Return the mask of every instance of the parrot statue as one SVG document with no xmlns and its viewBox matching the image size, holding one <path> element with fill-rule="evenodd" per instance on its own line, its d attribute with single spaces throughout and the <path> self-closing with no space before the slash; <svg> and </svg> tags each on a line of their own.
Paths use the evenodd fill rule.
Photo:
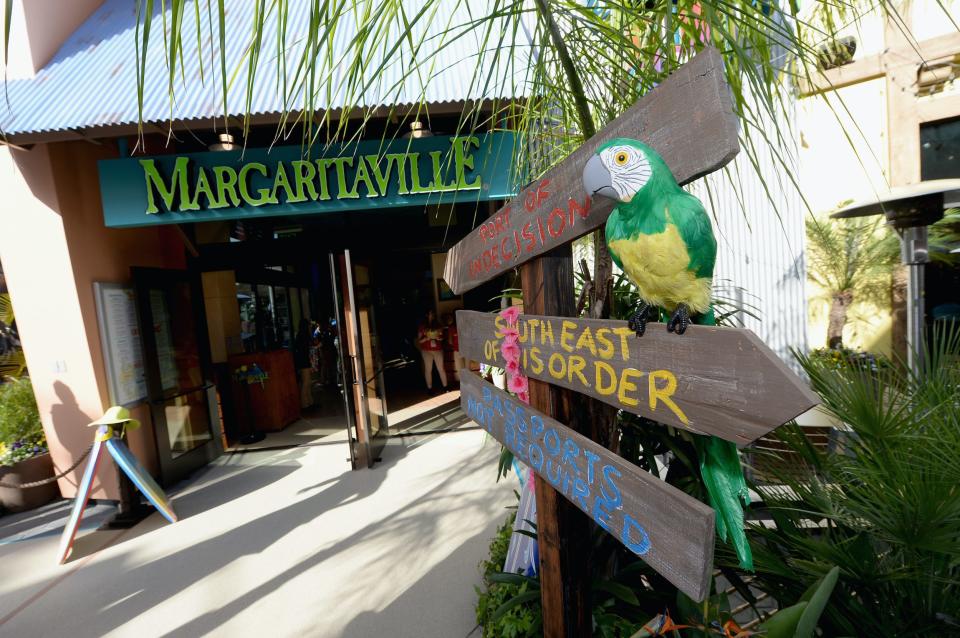
<svg viewBox="0 0 960 638">
<path fill-rule="evenodd" d="M 600 146 L 583 168 L 583 185 L 589 197 L 604 196 L 617 202 L 606 223 L 605 232 L 607 246 L 615 263 L 638 288 L 640 299 L 629 318 L 629 327 L 641 338 L 645 332 L 650 310 L 657 307 L 668 315 L 667 330 L 682 336 L 692 320 L 704 325 L 716 325 L 711 303 L 712 279 L 716 259 L 717 245 L 708 214 L 699 199 L 680 188 L 666 163 L 650 146 L 633 139 L 615 138 Z M 725 541 L 730 537 L 743 568 L 752 570 L 752 555 L 743 527 L 744 507 L 750 503 L 749 494 L 735 444 L 718 438 L 697 435 L 695 441 L 701 472 L 712 506 L 717 513 L 716 522 L 718 535 Z"/>
<path fill-rule="evenodd" d="M 679 187 L 666 164 L 652 148 L 636 140 L 617 137 L 601 146 L 585 165 L 583 173 L 584 187 L 591 198 L 601 194 L 618 202 L 607 221 L 605 229 L 607 246 L 615 263 L 639 289 L 640 300 L 629 320 L 638 337 L 645 333 L 649 310 L 657 306 L 669 313 L 668 331 L 683 335 L 693 315 L 701 315 L 707 322 L 712 318 L 711 303 L 712 276 L 716 258 L 716 242 L 708 215 L 699 200 Z"/>
</svg>

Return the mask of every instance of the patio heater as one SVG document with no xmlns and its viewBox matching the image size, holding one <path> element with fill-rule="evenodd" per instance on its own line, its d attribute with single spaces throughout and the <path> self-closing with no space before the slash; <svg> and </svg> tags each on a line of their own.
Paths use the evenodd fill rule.
<svg viewBox="0 0 960 638">
<path fill-rule="evenodd" d="M 908 269 L 907 322 L 907 360 L 910 371 L 919 371 L 923 356 L 922 345 L 925 322 L 924 265 L 929 261 L 928 250 L 928 226 L 943 218 L 945 209 L 960 205 L 960 179 L 928 180 L 914 185 L 894 188 L 873 198 L 853 203 L 832 214 L 831 218 L 849 218 L 884 214 L 888 224 L 895 229 L 901 239 L 901 261 Z"/>
</svg>

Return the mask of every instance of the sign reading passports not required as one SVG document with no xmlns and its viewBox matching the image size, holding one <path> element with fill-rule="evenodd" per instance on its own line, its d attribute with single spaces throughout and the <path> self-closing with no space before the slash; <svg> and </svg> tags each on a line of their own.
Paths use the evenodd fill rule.
<svg viewBox="0 0 960 638">
<path fill-rule="evenodd" d="M 712 508 L 657 478 L 566 426 L 523 403 L 470 372 L 461 374 L 461 407 L 465 413 L 603 528 L 685 593 L 698 600 L 708 595 L 714 547 L 714 512 Z"/>
</svg>

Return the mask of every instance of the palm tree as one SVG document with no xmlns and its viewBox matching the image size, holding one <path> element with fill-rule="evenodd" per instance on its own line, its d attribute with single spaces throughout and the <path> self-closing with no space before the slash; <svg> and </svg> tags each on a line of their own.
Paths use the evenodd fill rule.
<svg viewBox="0 0 960 638">
<path fill-rule="evenodd" d="M 185 55 L 196 55 L 212 99 L 222 102 L 224 128 L 230 125 L 229 113 L 244 112 L 243 133 L 247 133 L 257 74 L 272 73 L 285 107 L 277 133 L 278 140 L 298 128 L 305 144 L 354 138 L 369 120 L 388 109 L 390 118 L 429 118 L 430 91 L 450 68 L 471 77 L 471 91 L 457 133 L 508 125 L 528 140 L 516 159 L 534 179 L 613 119 L 698 51 L 709 45 L 720 49 L 742 129 L 742 148 L 751 159 L 792 137 L 785 123 L 771 134 L 762 123 L 789 121 L 787 106 L 792 97 L 788 79 L 809 79 L 818 72 L 819 49 L 832 43 L 839 26 L 857 20 L 868 11 L 898 12 L 894 0 L 877 3 L 812 0 L 801 13 L 799 3 L 747 0 L 484 0 L 301 0 L 251 0 L 250 29 L 229 29 L 223 0 L 173 0 L 159 3 L 163 18 L 157 20 L 155 0 L 137 0 L 138 96 L 142 114 L 144 91 L 154 83 L 165 82 L 172 107 L 181 89 Z M 605 295 L 612 277 L 610 260 L 599 232 L 594 237 L 595 290 Z M 147 63 L 150 47 L 164 47 L 165 77 Z M 784 171 L 774 178 L 797 184 L 788 158 L 775 150 Z M 334 96 L 341 108 L 326 109 Z M 609 308 L 609 304 L 590 304 L 590 309 Z"/>
<path fill-rule="evenodd" d="M 0 382 L 9 377 L 16 378 L 22 376 L 26 371 L 26 362 L 18 337 L 15 326 L 15 317 L 9 293 L 0 293 Z"/>
<path fill-rule="evenodd" d="M 848 311 L 854 300 L 877 299 L 886 296 L 890 289 L 889 275 L 899 256 L 897 236 L 884 226 L 880 217 L 866 218 L 818 220 L 811 218 L 806 221 L 808 278 L 821 288 L 830 301 L 827 341 L 828 348 L 842 348 L 842 332 L 848 320 Z"/>
</svg>

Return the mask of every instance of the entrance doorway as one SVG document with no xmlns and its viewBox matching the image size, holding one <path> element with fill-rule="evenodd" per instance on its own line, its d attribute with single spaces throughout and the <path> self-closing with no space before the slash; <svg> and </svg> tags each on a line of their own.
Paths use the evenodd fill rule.
<svg viewBox="0 0 960 638">
<path fill-rule="evenodd" d="M 370 467 L 377 461 L 389 435 L 387 410 L 383 378 L 384 366 L 376 315 L 376 296 L 371 284 L 370 265 L 362 260 L 354 261 L 349 249 L 329 255 L 334 310 L 339 331 L 340 357 L 344 380 L 343 391 L 346 413 L 354 418 L 348 418 L 347 426 L 350 443 L 350 457 L 353 468 Z"/>
<path fill-rule="evenodd" d="M 145 354 L 144 361 L 148 398 L 157 446 L 161 484 L 166 486 L 177 482 L 205 465 L 223 451 L 204 311 L 204 303 L 199 277 L 186 271 L 145 268 L 132 268 L 136 293 L 139 325 Z"/>
</svg>

